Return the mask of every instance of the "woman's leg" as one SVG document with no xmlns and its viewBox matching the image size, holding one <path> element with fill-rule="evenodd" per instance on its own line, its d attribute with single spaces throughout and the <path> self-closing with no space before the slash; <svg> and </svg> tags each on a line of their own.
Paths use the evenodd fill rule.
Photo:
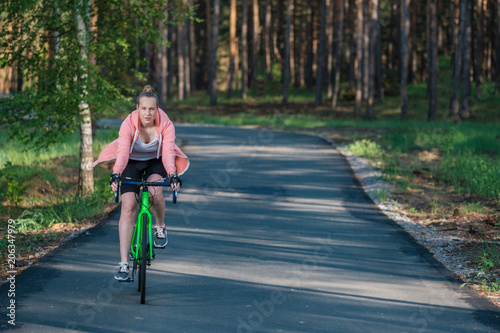
<svg viewBox="0 0 500 333">
<path fill-rule="evenodd" d="M 165 200 L 163 194 L 163 187 L 159 186 L 155 187 L 149 187 L 150 199 L 151 209 L 155 217 L 156 221 L 156 226 L 163 227 L 165 224 L 164 220 L 165 216 Z M 157 181 L 163 178 L 161 175 L 153 174 L 148 177 L 148 181 Z"/>
<path fill-rule="evenodd" d="M 128 262 L 128 257 L 130 249 L 131 240 L 132 240 L 135 223 L 137 216 L 137 207 L 136 196 L 135 192 L 126 192 L 121 195 L 122 206 L 121 209 L 121 214 L 119 222 L 120 255 L 121 262 Z"/>
</svg>

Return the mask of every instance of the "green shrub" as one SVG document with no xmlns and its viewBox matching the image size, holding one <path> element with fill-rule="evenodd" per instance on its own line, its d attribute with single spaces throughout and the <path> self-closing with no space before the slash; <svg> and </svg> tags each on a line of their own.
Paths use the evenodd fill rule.
<svg viewBox="0 0 500 333">
<path fill-rule="evenodd" d="M 379 144 L 370 140 L 365 139 L 357 141 L 348 145 L 348 151 L 352 154 L 357 156 L 366 157 L 379 157 L 383 156 L 383 151 Z"/>
</svg>

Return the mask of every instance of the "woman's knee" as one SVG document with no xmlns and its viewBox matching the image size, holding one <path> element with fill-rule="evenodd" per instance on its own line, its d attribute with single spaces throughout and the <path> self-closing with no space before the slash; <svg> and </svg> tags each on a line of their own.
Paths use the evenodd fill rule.
<svg viewBox="0 0 500 333">
<path fill-rule="evenodd" d="M 150 193 L 150 200 L 155 203 L 160 203 L 165 200 L 164 199 L 163 192 L 163 188 L 161 187 L 152 187 Z"/>
<path fill-rule="evenodd" d="M 137 204 L 135 200 L 135 193 L 125 193 L 122 197 L 122 201 L 121 214 L 127 216 L 135 216 L 137 213 Z"/>
</svg>

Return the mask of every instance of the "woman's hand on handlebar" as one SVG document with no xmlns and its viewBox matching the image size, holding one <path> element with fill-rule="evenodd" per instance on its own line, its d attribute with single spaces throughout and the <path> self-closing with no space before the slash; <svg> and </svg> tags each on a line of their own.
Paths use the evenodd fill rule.
<svg viewBox="0 0 500 333">
<path fill-rule="evenodd" d="M 110 178 L 110 185 L 114 193 L 115 192 L 118 190 L 118 186 L 120 179 L 120 175 L 116 173 L 114 174 L 112 174 Z"/>
<path fill-rule="evenodd" d="M 178 176 L 176 174 L 172 173 L 169 177 L 170 184 L 173 190 L 176 191 L 180 190 L 182 186 L 182 182 Z"/>
</svg>

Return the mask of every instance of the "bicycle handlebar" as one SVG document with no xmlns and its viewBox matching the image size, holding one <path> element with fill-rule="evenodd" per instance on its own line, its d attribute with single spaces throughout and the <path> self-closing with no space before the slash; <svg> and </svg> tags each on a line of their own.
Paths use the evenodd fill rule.
<svg viewBox="0 0 500 333">
<path fill-rule="evenodd" d="M 140 181 L 130 180 L 132 179 L 125 181 L 121 181 L 122 186 L 123 185 L 127 185 L 148 186 L 169 186 L 171 185 L 170 181 L 166 182 L 156 182 Z M 176 187 L 173 191 L 172 203 L 173 201 L 174 205 L 177 201 L 177 183 L 179 183 L 175 180 L 174 182 L 171 182 L 176 185 Z M 115 193 L 115 203 L 119 202 L 119 197 L 120 183 L 118 179 L 116 181 L 117 186 L 117 190 Z"/>
</svg>

